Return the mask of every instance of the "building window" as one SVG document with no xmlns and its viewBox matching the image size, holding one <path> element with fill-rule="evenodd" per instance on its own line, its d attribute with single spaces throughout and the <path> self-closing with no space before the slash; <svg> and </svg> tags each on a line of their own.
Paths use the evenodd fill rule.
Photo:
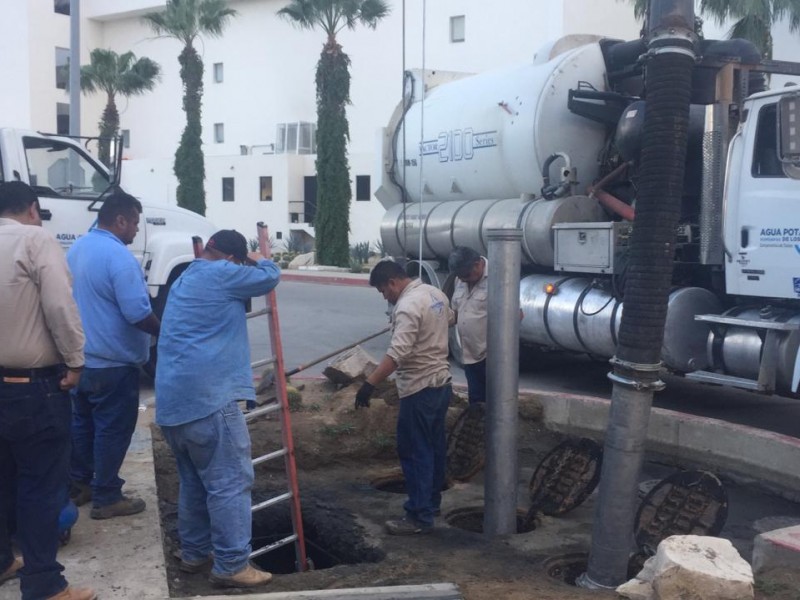
<svg viewBox="0 0 800 600">
<path fill-rule="evenodd" d="M 66 15 L 70 15 L 70 0 L 54 0 L 54 12 L 58 14 Z"/>
<path fill-rule="evenodd" d="M 316 154 L 316 123 L 300 122 L 298 123 L 282 123 L 277 125 L 276 133 L 275 154 Z"/>
<path fill-rule="evenodd" d="M 356 201 L 368 201 L 371 199 L 370 180 L 370 175 L 358 175 L 356 178 Z"/>
<path fill-rule="evenodd" d="M 222 177 L 222 202 L 233 202 L 235 193 L 234 181 L 234 177 Z"/>
<path fill-rule="evenodd" d="M 260 197 L 260 201 L 272 201 L 272 176 L 259 176 Z"/>
<path fill-rule="evenodd" d="M 214 123 L 214 143 L 224 143 L 224 123 Z"/>
<path fill-rule="evenodd" d="M 56 47 L 55 50 L 55 71 L 56 87 L 59 89 L 66 89 L 69 76 L 69 49 Z"/>
<path fill-rule="evenodd" d="M 130 130 L 128 129 L 122 129 L 121 132 L 122 144 L 123 148 L 130 148 Z"/>
<path fill-rule="evenodd" d="M 215 83 L 222 83 L 224 79 L 224 70 L 223 63 L 219 62 L 213 64 L 213 79 Z"/>
<path fill-rule="evenodd" d="M 56 133 L 60 135 L 69 135 L 69 104 L 65 103 L 57 103 L 57 124 Z"/>
<path fill-rule="evenodd" d="M 450 17 L 450 41 L 454 43 L 459 42 L 465 42 L 465 15 L 461 15 Z"/>
</svg>

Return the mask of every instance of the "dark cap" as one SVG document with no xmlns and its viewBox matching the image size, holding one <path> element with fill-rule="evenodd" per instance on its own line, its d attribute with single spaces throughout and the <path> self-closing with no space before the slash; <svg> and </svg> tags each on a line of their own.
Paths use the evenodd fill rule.
<svg viewBox="0 0 800 600">
<path fill-rule="evenodd" d="M 206 249 L 212 249 L 227 255 L 231 255 L 235 258 L 243 263 L 250 264 L 254 264 L 248 257 L 248 250 L 247 241 L 242 234 L 234 230 L 220 230 L 213 234 L 206 244 Z"/>
</svg>

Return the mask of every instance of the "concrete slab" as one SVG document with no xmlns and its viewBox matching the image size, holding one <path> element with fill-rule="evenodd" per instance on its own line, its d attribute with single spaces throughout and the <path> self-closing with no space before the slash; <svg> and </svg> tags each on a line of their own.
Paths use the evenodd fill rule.
<svg viewBox="0 0 800 600">
<path fill-rule="evenodd" d="M 326 590 L 249 594 L 235 596 L 239 598 L 246 598 L 252 600 L 394 600 L 462 600 L 463 597 L 457 586 L 451 583 L 432 584 L 338 589 Z M 203 596 L 201 600 L 230 600 L 231 596 Z M 186 598 L 178 600 L 190 600 Z"/>
<path fill-rule="evenodd" d="M 760 534 L 755 537 L 752 558 L 753 571 L 758 574 L 779 567 L 800 570 L 800 525 L 774 530 Z"/>
</svg>

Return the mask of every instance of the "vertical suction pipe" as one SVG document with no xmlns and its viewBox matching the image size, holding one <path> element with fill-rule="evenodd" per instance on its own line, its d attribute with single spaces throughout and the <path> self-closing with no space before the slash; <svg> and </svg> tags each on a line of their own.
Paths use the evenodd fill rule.
<svg viewBox="0 0 800 600">
<path fill-rule="evenodd" d="M 489 271 L 488 280 L 487 376 L 486 471 L 484 486 L 485 507 L 483 532 L 490 537 L 516 533 L 518 470 L 517 447 L 519 373 L 518 369 L 519 349 L 519 302 L 522 230 L 517 228 L 491 229 L 487 230 Z"/>
<path fill-rule="evenodd" d="M 587 573 L 579 577 L 578 586 L 594 589 L 614 588 L 626 580 L 633 537 L 633 524 L 637 499 L 636 490 L 643 460 L 653 393 L 665 387 L 659 377 L 667 304 L 674 265 L 675 230 L 679 219 L 685 164 L 691 94 L 691 78 L 694 61 L 694 0 L 650 0 L 646 25 L 647 47 L 645 76 L 647 109 L 645 117 L 640 167 L 640 188 L 637 200 L 625 293 L 625 308 L 620 325 L 619 342 L 609 378 L 613 381 L 612 401 L 605 441 L 604 456 Z"/>
</svg>

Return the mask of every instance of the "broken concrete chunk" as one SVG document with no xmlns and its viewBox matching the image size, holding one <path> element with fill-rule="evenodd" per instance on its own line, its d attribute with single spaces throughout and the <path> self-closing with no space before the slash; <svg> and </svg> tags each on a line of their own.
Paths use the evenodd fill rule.
<svg viewBox="0 0 800 600">
<path fill-rule="evenodd" d="M 360 378 L 366 378 L 377 366 L 376 361 L 365 351 L 359 345 L 337 356 L 325 369 L 323 373 L 331 382 L 341 385 L 347 385 Z"/>
<path fill-rule="evenodd" d="M 690 600 L 745 600 L 754 598 L 753 583 L 753 574 L 749 564 L 741 557 L 729 541 L 721 538 L 688 535 L 684 536 L 671 536 L 659 544 L 656 555 L 649 560 L 636 578 L 617 588 L 617 592 L 624 597 L 639 600 L 672 600 L 679 598 Z M 650 587 L 650 594 L 645 596 L 646 585 Z"/>
<path fill-rule="evenodd" d="M 761 573 L 779 567 L 800 570 L 800 525 L 799 525 L 769 531 L 755 536 L 752 557 L 752 565 L 754 573 Z"/>
<path fill-rule="evenodd" d="M 311 253 L 301 254 L 297 256 L 289 263 L 288 268 L 291 269 L 298 269 L 303 266 L 307 266 L 315 264 L 315 252 L 309 252 Z"/>
</svg>

